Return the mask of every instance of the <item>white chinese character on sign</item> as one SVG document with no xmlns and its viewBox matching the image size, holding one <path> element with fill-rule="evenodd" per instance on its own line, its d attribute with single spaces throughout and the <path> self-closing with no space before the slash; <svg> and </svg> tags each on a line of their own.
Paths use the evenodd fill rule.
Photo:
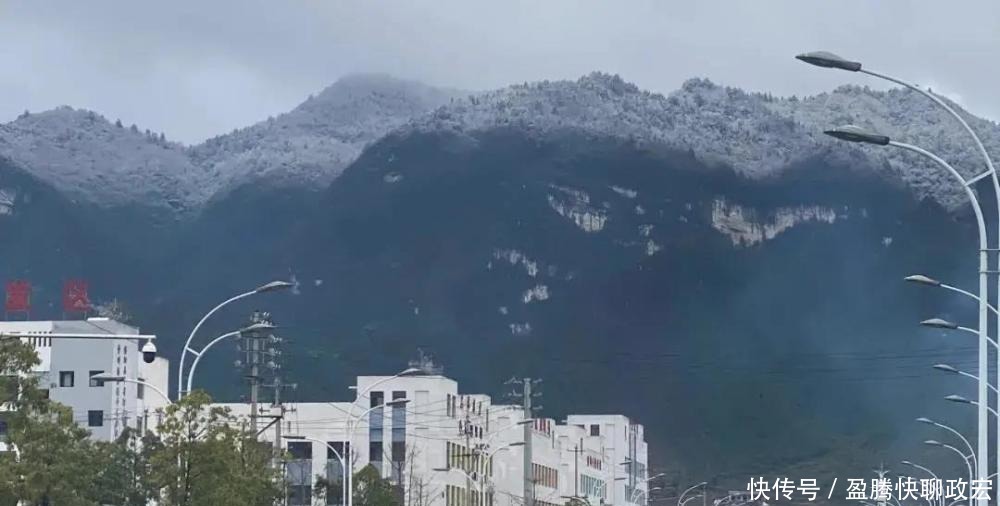
<svg viewBox="0 0 1000 506">
<path fill-rule="evenodd" d="M 864 479 L 848 479 L 847 496 L 847 500 L 867 500 L 868 498 L 866 494 L 866 483 Z"/>
<path fill-rule="evenodd" d="M 786 477 L 785 478 L 776 479 L 775 488 L 775 499 L 776 501 L 783 497 L 787 500 L 791 500 L 795 489 L 795 485 L 793 481 Z"/>
<path fill-rule="evenodd" d="M 751 478 L 747 486 L 747 489 L 751 497 L 751 501 L 759 501 L 763 500 L 765 501 L 770 500 L 771 484 L 762 477 L 755 479 Z"/>
<path fill-rule="evenodd" d="M 798 489 L 800 494 L 806 497 L 808 501 L 815 501 L 819 490 L 816 479 L 808 479 L 804 478 L 800 480 Z"/>
<path fill-rule="evenodd" d="M 909 477 L 904 478 L 900 477 L 897 482 L 897 498 L 900 502 L 909 499 L 917 500 L 919 496 L 919 483 L 915 480 Z"/>
<path fill-rule="evenodd" d="M 932 479 L 920 479 L 920 498 L 925 500 L 938 501 L 944 497 L 942 480 L 936 478 Z"/>
<path fill-rule="evenodd" d="M 889 501 L 892 496 L 892 484 L 890 479 L 886 478 L 873 478 L 871 481 L 871 499 L 877 501 Z"/>
<path fill-rule="evenodd" d="M 976 500 L 980 499 L 989 500 L 990 498 L 989 493 L 991 484 L 991 480 L 982 480 L 976 479 L 971 482 L 970 487 L 970 492 L 971 496 L 970 499 Z"/>
<path fill-rule="evenodd" d="M 966 496 L 966 487 L 968 483 L 964 479 L 960 478 L 958 479 L 950 479 L 946 481 L 945 499 L 961 500 L 965 500 L 969 497 Z"/>
</svg>

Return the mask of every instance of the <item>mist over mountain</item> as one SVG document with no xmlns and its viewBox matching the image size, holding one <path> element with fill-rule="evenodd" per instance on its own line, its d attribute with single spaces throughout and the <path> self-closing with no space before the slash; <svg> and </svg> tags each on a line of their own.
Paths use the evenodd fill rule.
<svg viewBox="0 0 1000 506">
<path fill-rule="evenodd" d="M 974 274 L 974 236 L 957 187 L 936 169 L 894 150 L 860 148 L 827 141 L 821 129 L 845 123 L 866 125 L 941 153 L 967 175 L 982 171 L 960 131 L 914 93 L 845 87 L 810 98 L 773 98 L 694 79 L 669 96 L 647 93 L 616 76 L 595 73 L 573 81 L 528 83 L 483 93 L 462 93 L 379 76 L 347 77 L 279 117 L 188 147 L 71 108 L 29 114 L 0 128 L 0 232 L 9 246 L 0 267 L 3 279 L 30 279 L 36 287 L 34 318 L 59 317 L 58 290 L 62 279 L 87 278 L 97 303 L 119 298 L 173 359 L 192 324 L 219 300 L 270 279 L 294 279 L 296 290 L 227 309 L 209 323 L 203 337 L 237 327 L 256 304 L 272 310 L 286 337 L 286 376 L 300 384 L 300 399 L 341 398 L 353 374 L 391 372 L 424 347 L 467 389 L 503 395 L 502 382 L 512 375 L 542 376 L 546 413 L 623 412 L 646 424 L 654 461 L 695 475 L 744 480 L 748 474 L 793 469 L 830 473 L 866 470 L 886 453 L 920 454 L 901 427 L 926 414 L 972 423 L 922 399 L 965 390 L 962 378 L 941 382 L 928 367 L 937 362 L 972 364 L 973 345 L 916 328 L 916 321 L 939 313 L 963 320 L 972 308 L 902 285 L 901 278 L 916 271 L 967 284 Z M 225 398 L 241 395 L 233 348 L 221 346 L 203 360 L 198 381 Z M 970 117 L 991 150 L 1000 146 L 998 125 Z"/>
</svg>

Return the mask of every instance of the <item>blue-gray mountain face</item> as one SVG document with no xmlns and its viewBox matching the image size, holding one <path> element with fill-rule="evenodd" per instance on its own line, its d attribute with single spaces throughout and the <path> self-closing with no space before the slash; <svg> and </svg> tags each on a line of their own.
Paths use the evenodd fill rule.
<svg viewBox="0 0 1000 506">
<path fill-rule="evenodd" d="M 972 415 L 936 400 L 947 394 L 972 392 L 963 378 L 938 378 L 929 366 L 942 362 L 973 369 L 974 345 L 963 337 L 921 332 L 915 322 L 935 314 L 968 319 L 971 310 L 960 301 L 901 283 L 906 274 L 923 273 L 967 284 L 974 276 L 975 240 L 955 188 L 925 165 L 891 152 L 860 150 L 823 141 L 816 132 L 828 123 L 870 123 L 954 157 L 968 174 L 980 169 L 949 124 L 907 93 L 847 89 L 799 100 L 753 95 L 695 80 L 668 97 L 645 93 L 617 78 L 596 74 L 574 82 L 540 83 L 469 96 L 371 76 L 338 83 L 288 114 L 189 148 L 110 123 L 92 113 L 64 109 L 27 116 L 0 128 L 0 235 L 4 240 L 0 278 L 32 280 L 35 318 L 60 317 L 58 291 L 63 278 L 88 278 L 95 301 L 121 300 L 146 331 L 157 333 L 172 359 L 200 314 L 228 296 L 274 278 L 297 280 L 295 293 L 270 295 L 222 312 L 201 337 L 238 327 L 254 307 L 271 309 L 287 337 L 285 377 L 299 383 L 299 399 L 343 398 L 352 375 L 396 371 L 422 347 L 470 390 L 504 394 L 503 381 L 513 376 L 543 377 L 545 414 L 558 417 L 569 411 L 626 413 L 646 424 L 657 464 L 738 484 L 751 474 L 779 472 L 863 477 L 880 458 L 917 458 L 922 435 L 910 420 L 923 414 L 969 426 Z M 242 392 L 231 346 L 206 357 L 197 380 L 222 396 L 235 397 Z M 977 120 L 993 147 L 1000 138 L 995 125 Z"/>
</svg>

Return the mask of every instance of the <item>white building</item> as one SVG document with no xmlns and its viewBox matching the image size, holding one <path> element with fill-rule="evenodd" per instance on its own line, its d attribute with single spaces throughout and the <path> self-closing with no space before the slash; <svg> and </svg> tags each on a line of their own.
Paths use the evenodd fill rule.
<svg viewBox="0 0 1000 506">
<path fill-rule="evenodd" d="M 33 371 L 40 376 L 40 387 L 47 390 L 50 398 L 72 409 L 75 421 L 89 430 L 95 439 L 107 441 L 117 438 L 126 427 L 141 428 L 153 428 L 156 424 L 156 412 L 169 403 L 162 396 L 135 381 L 150 383 L 163 392 L 167 391 L 169 364 L 167 360 L 158 357 L 151 363 L 144 362 L 140 350 L 147 337 L 139 338 L 139 329 L 107 318 L 90 318 L 85 320 L 55 321 L 0 321 L 0 335 L 17 336 L 34 347 L 41 362 Z M 99 373 L 125 377 L 126 381 L 106 382 L 91 378 Z"/>
<path fill-rule="evenodd" d="M 369 463 L 396 484 L 406 506 L 479 506 L 481 484 L 487 505 L 512 506 L 523 504 L 524 488 L 524 434 L 526 424 L 531 435 L 533 483 L 531 487 L 537 506 L 563 505 L 573 496 L 591 503 L 624 506 L 645 503 L 646 497 L 637 492 L 629 503 L 630 487 L 645 488 L 646 446 L 642 438 L 642 426 L 633 424 L 624 416 L 571 415 L 567 426 L 540 417 L 526 422 L 521 406 L 494 405 L 489 396 L 462 394 L 454 380 L 435 374 L 398 377 L 358 376 L 354 402 L 289 404 L 281 428 L 283 436 L 304 437 L 310 440 L 284 439 L 282 444 L 290 458 L 286 470 L 290 506 L 313 504 L 341 504 L 341 468 L 337 454 L 350 453 L 356 473 Z M 324 500 L 316 488 L 317 476 L 334 484 Z M 239 416 L 246 416 L 249 410 L 247 404 L 223 404 Z M 262 436 L 273 442 L 277 432 L 272 426 Z M 395 400 L 406 400 L 405 404 L 379 407 Z M 617 465 L 628 459 L 630 465 Z"/>
</svg>

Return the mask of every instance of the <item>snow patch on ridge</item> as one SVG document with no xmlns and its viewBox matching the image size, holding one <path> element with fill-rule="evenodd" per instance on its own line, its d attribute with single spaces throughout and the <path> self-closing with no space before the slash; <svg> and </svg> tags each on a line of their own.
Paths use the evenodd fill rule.
<svg viewBox="0 0 1000 506">
<path fill-rule="evenodd" d="M 718 231 L 728 236 L 735 246 L 751 246 L 772 239 L 783 232 L 801 223 L 816 222 L 832 224 L 837 220 L 837 213 L 832 209 L 819 206 L 807 206 L 783 207 L 778 209 L 765 221 L 761 220 L 753 209 L 747 208 L 737 204 L 728 203 L 723 199 L 716 199 L 713 204 L 712 213 L 712 226 Z"/>
</svg>

